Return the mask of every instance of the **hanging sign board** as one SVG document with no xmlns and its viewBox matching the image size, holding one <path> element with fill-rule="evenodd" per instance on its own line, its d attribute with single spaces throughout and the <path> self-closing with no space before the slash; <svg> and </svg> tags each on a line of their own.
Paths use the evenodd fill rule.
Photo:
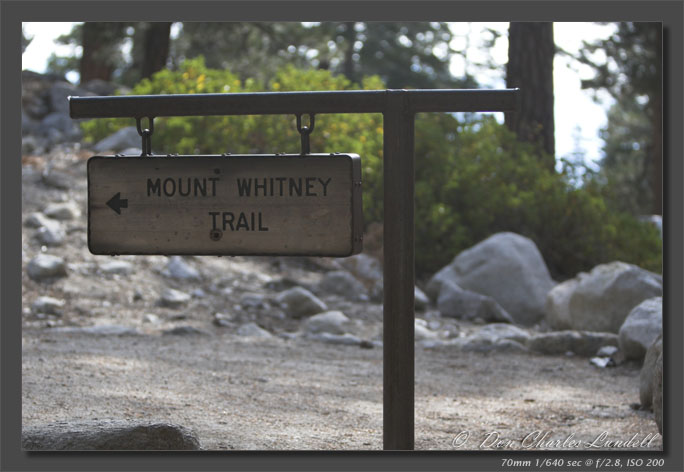
<svg viewBox="0 0 684 472">
<path fill-rule="evenodd" d="M 362 245 L 361 167 L 359 155 L 334 153 L 299 155 L 206 155 L 184 156 L 96 156 L 88 159 L 88 247 L 93 254 L 106 255 L 132 254 L 147 255 L 295 255 L 344 257 L 361 252 Z"/>
</svg>

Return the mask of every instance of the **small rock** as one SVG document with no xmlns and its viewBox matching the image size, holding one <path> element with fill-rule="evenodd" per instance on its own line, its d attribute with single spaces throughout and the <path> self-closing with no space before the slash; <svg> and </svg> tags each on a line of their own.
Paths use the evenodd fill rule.
<svg viewBox="0 0 684 472">
<path fill-rule="evenodd" d="M 535 334 L 529 338 L 527 345 L 530 350 L 543 354 L 557 355 L 569 352 L 582 356 L 594 356 L 600 347 L 606 345 L 618 346 L 618 338 L 616 334 L 612 333 L 605 333 L 565 330 L 552 332 Z"/>
<path fill-rule="evenodd" d="M 166 330 L 161 333 L 164 335 L 177 335 L 181 336 L 186 335 L 207 335 L 207 333 L 192 326 L 188 325 L 178 326 L 171 329 Z"/>
<path fill-rule="evenodd" d="M 272 334 L 259 326 L 255 322 L 252 322 L 241 325 L 238 329 L 236 334 L 247 337 L 268 338 L 272 338 Z"/>
<path fill-rule="evenodd" d="M 24 226 L 31 228 L 39 228 L 45 226 L 46 224 L 50 224 L 46 216 L 39 212 L 32 212 L 24 221 Z"/>
<path fill-rule="evenodd" d="M 436 339 L 439 334 L 431 330 L 427 327 L 425 321 L 420 319 L 416 319 L 414 325 L 414 337 L 415 341 L 419 341 L 431 339 Z"/>
<path fill-rule="evenodd" d="M 177 308 L 189 302 L 191 298 L 189 294 L 173 289 L 169 288 L 165 288 L 162 292 L 160 300 L 161 305 L 173 308 Z"/>
<path fill-rule="evenodd" d="M 244 308 L 263 308 L 267 307 L 266 297 L 264 295 L 257 293 L 245 293 L 240 296 L 240 305 Z"/>
<path fill-rule="evenodd" d="M 39 254 L 28 263 L 27 268 L 27 272 L 30 278 L 38 281 L 54 277 L 63 277 L 67 275 L 66 266 L 64 260 L 59 257 L 46 254 Z"/>
<path fill-rule="evenodd" d="M 619 339 L 620 349 L 628 359 L 642 359 L 648 348 L 662 332 L 662 297 L 653 297 L 642 302 L 632 309 L 619 330 Z"/>
<path fill-rule="evenodd" d="M 117 420 L 94 420 L 90 421 L 69 422 L 63 421 L 48 424 L 32 426 L 23 426 L 22 431 L 22 449 L 29 450 L 184 450 L 200 450 L 200 444 L 196 435 L 190 430 L 184 427 L 169 423 L 136 422 Z"/>
<path fill-rule="evenodd" d="M 615 346 L 602 346 L 598 351 L 596 354 L 597 357 L 611 357 L 618 353 L 619 349 Z"/>
<path fill-rule="evenodd" d="M 180 280 L 197 281 L 201 279 L 199 271 L 190 265 L 180 256 L 171 256 L 168 261 L 164 275 L 173 278 Z"/>
<path fill-rule="evenodd" d="M 369 297 L 368 293 L 364 285 L 351 274 L 346 271 L 332 271 L 325 274 L 318 286 L 321 291 L 341 296 L 349 300 L 364 301 L 368 301 Z"/>
<path fill-rule="evenodd" d="M 309 291 L 301 287 L 295 287 L 278 294 L 276 300 L 289 316 L 295 318 L 299 318 L 323 312 L 327 310 L 327 305 Z"/>
<path fill-rule="evenodd" d="M 303 326 L 304 331 L 313 334 L 325 332 L 333 334 L 343 334 L 347 332 L 344 325 L 348 325 L 350 320 L 341 311 L 329 311 L 314 315 L 304 321 Z"/>
<path fill-rule="evenodd" d="M 68 202 L 53 203 L 49 205 L 44 209 L 43 213 L 47 216 L 54 219 L 61 220 L 72 220 L 78 218 L 80 215 L 80 209 L 74 201 L 66 201 Z"/>
<path fill-rule="evenodd" d="M 200 299 L 206 297 L 206 293 L 203 289 L 199 288 L 192 290 L 191 295 L 192 297 Z"/>
<path fill-rule="evenodd" d="M 158 316 L 157 315 L 148 313 L 143 316 L 143 322 L 145 323 L 156 324 L 160 322 L 160 320 Z"/>
<path fill-rule="evenodd" d="M 347 333 L 341 335 L 324 332 L 313 334 L 308 334 L 307 338 L 331 344 L 356 345 L 361 346 L 363 342 L 360 338 L 351 334 Z"/>
<path fill-rule="evenodd" d="M 72 185 L 72 177 L 65 173 L 52 169 L 46 169 L 42 174 L 42 180 L 45 185 L 59 189 L 64 190 L 68 190 Z"/>
<path fill-rule="evenodd" d="M 42 296 L 35 300 L 32 306 L 33 313 L 39 313 L 57 315 L 61 315 L 63 306 L 65 301 L 54 298 L 46 296 Z"/>
<path fill-rule="evenodd" d="M 48 246 L 57 246 L 61 245 L 66 237 L 66 233 L 61 224 L 56 221 L 47 221 L 46 224 L 38 229 L 35 235 L 40 244 Z"/>
<path fill-rule="evenodd" d="M 121 260 L 114 260 L 107 262 L 100 265 L 99 268 L 103 273 L 109 274 L 126 275 L 130 274 L 133 270 L 133 266 L 131 263 Z"/>
<path fill-rule="evenodd" d="M 590 359 L 590 363 L 600 368 L 604 368 L 610 366 L 611 366 L 612 361 L 610 357 L 594 357 Z"/>
<path fill-rule="evenodd" d="M 506 340 L 512 340 L 522 345 L 526 343 L 530 337 L 528 332 L 514 325 L 503 323 L 491 323 L 493 324 L 488 324 L 477 330 L 471 337 L 477 339 L 489 339 L 491 343 L 497 343 Z"/>
<path fill-rule="evenodd" d="M 213 320 L 213 324 L 217 326 L 224 327 L 228 327 L 232 326 L 232 317 L 229 315 L 222 313 L 218 313 L 218 312 L 214 314 Z"/>
</svg>

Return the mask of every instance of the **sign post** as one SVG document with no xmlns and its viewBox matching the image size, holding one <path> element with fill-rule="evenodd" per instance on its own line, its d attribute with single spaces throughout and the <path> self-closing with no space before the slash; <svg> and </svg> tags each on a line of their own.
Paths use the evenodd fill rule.
<svg viewBox="0 0 684 472">
<path fill-rule="evenodd" d="M 383 398 L 383 449 L 388 450 L 412 450 L 414 446 L 414 167 L 414 120 L 417 112 L 515 112 L 518 89 L 494 90 L 450 90 L 394 90 L 207 94 L 95 97 L 69 97 L 71 118 L 131 117 L 139 120 L 144 117 L 268 114 L 365 113 L 382 113 L 384 122 L 384 233 Z M 101 211 L 124 215 L 126 211 L 139 203 L 138 199 L 126 195 L 121 189 L 113 187 L 101 195 Z M 206 240 L 207 221 L 198 221 Z M 140 157 L 136 159 L 155 161 L 159 157 Z M 212 206 L 205 211 L 224 211 Z M 218 222 L 223 225 L 222 212 Z"/>
</svg>

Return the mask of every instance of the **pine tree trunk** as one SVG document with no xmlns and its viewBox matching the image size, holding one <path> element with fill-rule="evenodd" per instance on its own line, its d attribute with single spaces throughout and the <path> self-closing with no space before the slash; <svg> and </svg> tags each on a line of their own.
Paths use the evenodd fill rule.
<svg viewBox="0 0 684 472">
<path fill-rule="evenodd" d="M 547 164 L 552 171 L 555 167 L 553 64 L 555 49 L 553 37 L 553 24 L 548 22 L 524 23 L 511 22 L 509 29 L 509 40 L 508 61 L 506 73 L 506 87 L 521 88 L 519 106 L 516 112 L 505 115 L 505 121 L 508 128 L 515 132 L 520 140 L 541 144 L 543 150 L 551 156 L 547 158 Z"/>
<path fill-rule="evenodd" d="M 141 66 L 141 78 L 147 78 L 156 72 L 164 68 L 166 64 L 169 52 L 171 22 L 153 22 L 148 24 L 144 38 L 144 58 Z"/>
<path fill-rule="evenodd" d="M 110 81 L 115 67 L 114 61 L 112 59 L 112 48 L 118 44 L 123 36 L 125 23 L 112 23 L 84 22 L 82 32 L 82 57 L 80 63 L 80 82 L 84 83 L 90 80 L 99 79 Z"/>
</svg>

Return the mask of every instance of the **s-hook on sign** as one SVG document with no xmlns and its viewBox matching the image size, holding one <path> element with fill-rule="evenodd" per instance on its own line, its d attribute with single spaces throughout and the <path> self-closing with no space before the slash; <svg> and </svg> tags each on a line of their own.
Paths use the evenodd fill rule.
<svg viewBox="0 0 684 472">
<path fill-rule="evenodd" d="M 343 257 L 359 253 L 362 247 L 361 168 L 358 154 L 329 154 L 221 155 L 150 156 L 95 156 L 88 160 L 88 247 L 93 254 L 106 255 L 130 254 L 191 255 L 298 255 Z"/>
</svg>

